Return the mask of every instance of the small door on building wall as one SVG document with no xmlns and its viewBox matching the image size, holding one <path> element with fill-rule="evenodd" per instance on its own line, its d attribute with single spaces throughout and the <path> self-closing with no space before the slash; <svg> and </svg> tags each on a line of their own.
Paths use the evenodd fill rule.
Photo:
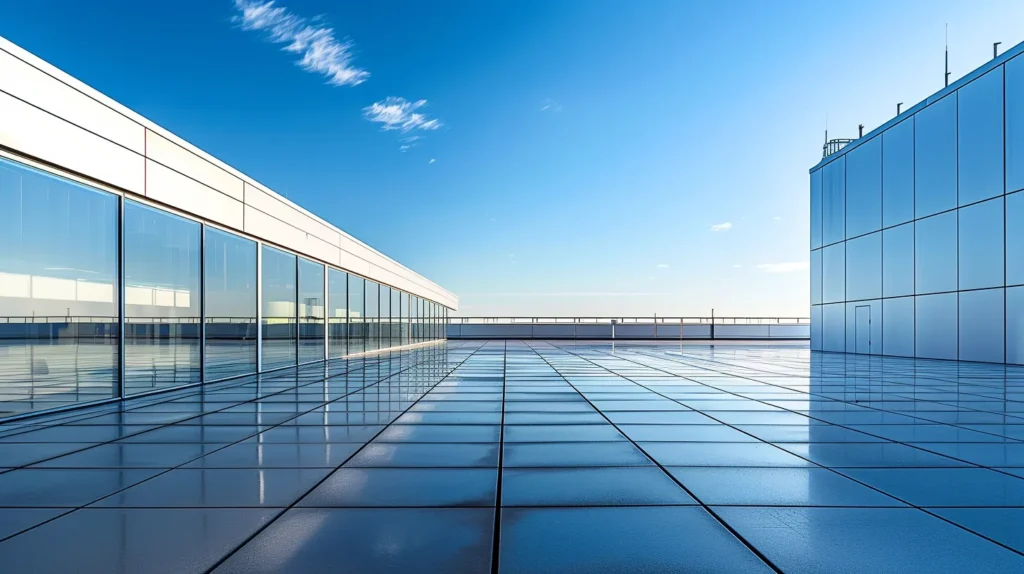
<svg viewBox="0 0 1024 574">
<path fill-rule="evenodd" d="M 856 348 L 855 352 L 859 354 L 871 354 L 871 305 L 862 305 L 855 308 L 856 320 L 855 326 Z"/>
</svg>

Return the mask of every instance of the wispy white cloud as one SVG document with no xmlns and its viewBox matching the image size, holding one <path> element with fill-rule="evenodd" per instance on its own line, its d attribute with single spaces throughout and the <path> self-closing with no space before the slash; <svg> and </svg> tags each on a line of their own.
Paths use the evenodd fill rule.
<svg viewBox="0 0 1024 574">
<path fill-rule="evenodd" d="M 780 216 L 775 216 L 773 219 L 776 221 L 778 221 L 782 219 Z"/>
<path fill-rule="evenodd" d="M 556 101 L 550 98 L 546 98 L 542 103 L 542 107 L 540 109 L 541 112 L 547 112 L 558 113 L 563 111 L 562 105 Z"/>
<path fill-rule="evenodd" d="M 713 232 L 726 232 L 732 229 L 732 222 L 725 222 L 723 223 L 711 225 L 710 230 Z"/>
<path fill-rule="evenodd" d="M 435 158 L 431 158 L 428 162 L 428 164 L 432 164 L 436 162 L 436 160 Z"/>
<path fill-rule="evenodd" d="M 425 130 L 430 131 L 438 129 L 443 126 L 439 120 L 429 118 L 426 114 L 416 111 L 428 105 L 426 100 L 420 100 L 412 102 L 400 97 L 388 97 L 363 109 L 364 117 L 371 122 L 380 123 L 383 130 L 398 130 L 405 133 L 415 130 Z"/>
<path fill-rule="evenodd" d="M 669 268 L 669 264 L 663 263 L 661 263 L 656 265 L 656 268 L 662 269 Z"/>
<path fill-rule="evenodd" d="M 310 19 L 296 15 L 283 6 L 279 6 L 272 0 L 265 1 L 253 0 L 235 0 L 235 5 L 240 13 L 232 18 L 245 30 L 265 32 L 271 42 L 283 44 L 283 51 L 299 55 L 298 65 L 307 71 L 323 75 L 330 84 L 340 86 L 354 86 L 366 81 L 370 73 L 353 65 L 353 46 L 350 41 L 337 39 L 333 31 L 320 16 Z"/>
<path fill-rule="evenodd" d="M 756 268 L 768 273 L 787 273 L 801 271 L 809 268 L 809 261 L 798 261 L 794 262 L 770 263 L 757 265 Z"/>
</svg>

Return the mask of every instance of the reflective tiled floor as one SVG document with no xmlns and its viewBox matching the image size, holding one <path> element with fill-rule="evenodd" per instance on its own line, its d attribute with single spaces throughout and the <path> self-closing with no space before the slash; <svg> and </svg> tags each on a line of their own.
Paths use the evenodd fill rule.
<svg viewBox="0 0 1024 574">
<path fill-rule="evenodd" d="M 0 426 L 0 570 L 14 572 L 422 572 L 939 571 L 1024 571 L 1024 368 L 811 353 L 795 345 L 618 345 L 493 341 L 467 342 L 291 370 Z"/>
</svg>

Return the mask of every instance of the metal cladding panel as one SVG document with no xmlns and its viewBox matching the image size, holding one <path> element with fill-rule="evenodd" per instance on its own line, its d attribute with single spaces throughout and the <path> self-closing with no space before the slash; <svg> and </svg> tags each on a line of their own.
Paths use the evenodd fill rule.
<svg viewBox="0 0 1024 574">
<path fill-rule="evenodd" d="M 114 143 L 140 154 L 144 152 L 144 130 L 140 125 L 124 115 L 93 99 L 10 53 L 0 50 L 0 90 L 5 92 L 51 114 Z"/>
<path fill-rule="evenodd" d="M 615 330 L 617 338 L 654 338 L 655 334 L 655 327 L 653 323 L 630 323 L 626 324 L 617 324 Z"/>
<path fill-rule="evenodd" d="M 236 200 L 243 201 L 243 181 L 212 163 L 158 134 L 147 130 L 146 135 L 146 157 L 187 176 L 207 186 L 212 189 L 227 195 Z"/>
<path fill-rule="evenodd" d="M 41 160 L 64 167 L 68 170 L 142 195 L 144 184 L 144 165 L 143 156 L 6 94 L 0 92 L 0 145 Z"/>
<path fill-rule="evenodd" d="M 235 229 L 241 229 L 243 225 L 243 205 L 240 201 L 204 185 L 154 161 L 147 159 L 146 175 L 146 197 L 175 208 L 214 221 Z"/>
<path fill-rule="evenodd" d="M 612 327 L 610 323 L 606 324 L 580 324 L 576 326 L 576 336 L 579 338 L 610 338 L 612 335 Z"/>
<path fill-rule="evenodd" d="M 710 324 L 684 324 L 683 329 L 683 334 L 684 338 L 710 338 L 711 332 Z"/>
<path fill-rule="evenodd" d="M 770 325 L 716 325 L 715 330 L 715 338 L 733 338 L 737 339 L 744 338 L 758 339 L 763 338 L 768 338 L 770 334 Z"/>
</svg>

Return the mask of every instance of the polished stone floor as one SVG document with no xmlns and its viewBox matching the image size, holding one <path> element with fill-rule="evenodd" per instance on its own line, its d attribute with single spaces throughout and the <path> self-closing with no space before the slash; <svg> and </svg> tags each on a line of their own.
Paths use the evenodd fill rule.
<svg viewBox="0 0 1024 574">
<path fill-rule="evenodd" d="M 311 366 L 0 426 L 0 570 L 7 572 L 585 572 L 777 571 L 793 572 L 1024 571 L 1024 369 L 989 365 L 811 353 L 800 345 L 617 345 L 526 341 L 452 342 L 444 346 Z"/>
</svg>

